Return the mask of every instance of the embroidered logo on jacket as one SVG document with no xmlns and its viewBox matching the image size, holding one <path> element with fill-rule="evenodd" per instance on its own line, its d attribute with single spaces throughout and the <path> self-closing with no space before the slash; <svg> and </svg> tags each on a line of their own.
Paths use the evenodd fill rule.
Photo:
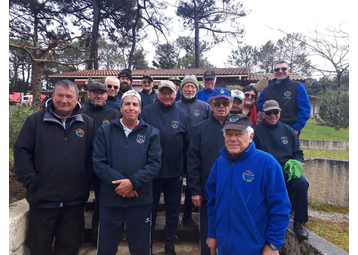
<svg viewBox="0 0 358 255">
<path fill-rule="evenodd" d="M 286 145 L 288 142 L 288 137 L 287 136 L 283 136 L 282 138 L 281 136 L 281 142 Z"/>
<path fill-rule="evenodd" d="M 177 129 L 179 126 L 179 121 L 173 121 L 172 120 L 171 125 L 174 129 Z"/>
<path fill-rule="evenodd" d="M 136 142 L 137 140 L 137 143 L 141 144 L 145 142 L 145 135 L 139 135 L 138 133 L 137 137 Z"/>
<path fill-rule="evenodd" d="M 291 99 L 291 93 L 292 95 L 291 91 L 285 91 L 283 95 L 284 95 L 283 99 Z"/>
<path fill-rule="evenodd" d="M 254 173 L 249 170 L 245 170 L 247 171 L 243 172 L 243 179 L 247 182 L 252 182 L 254 179 Z"/>
<path fill-rule="evenodd" d="M 84 137 L 84 131 L 81 129 L 79 128 L 75 130 L 76 135 L 80 137 Z"/>
<path fill-rule="evenodd" d="M 198 117 L 200 115 L 200 111 L 198 110 L 194 110 L 193 114 L 194 112 L 194 116 Z"/>
<path fill-rule="evenodd" d="M 104 119 L 102 123 L 103 125 L 108 124 L 111 122 L 107 119 Z"/>
</svg>

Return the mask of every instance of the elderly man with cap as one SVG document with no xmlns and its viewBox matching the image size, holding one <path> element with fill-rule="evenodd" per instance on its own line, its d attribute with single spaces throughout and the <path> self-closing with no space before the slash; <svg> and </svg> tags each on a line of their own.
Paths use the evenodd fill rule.
<svg viewBox="0 0 358 255">
<path fill-rule="evenodd" d="M 201 255 L 210 255 L 210 250 L 206 243 L 208 226 L 207 209 L 208 194 L 207 194 L 205 186 L 212 167 L 216 159 L 220 156 L 219 151 L 224 145 L 224 138 L 221 131 L 225 120 L 229 114 L 232 104 L 232 97 L 229 89 L 224 88 L 214 91 L 209 101 L 213 112 L 209 118 L 202 121 L 195 127 L 192 133 L 187 154 L 187 163 L 188 181 L 194 206 L 199 207 L 200 221 L 200 235 Z"/>
<path fill-rule="evenodd" d="M 127 69 L 123 69 L 119 74 L 118 77 L 120 84 L 119 90 L 117 95 L 116 96 L 119 101 L 121 101 L 122 97 L 122 95 L 126 92 L 130 90 L 134 90 L 134 89 L 131 84 L 132 84 L 132 74 L 131 70 Z"/>
<path fill-rule="evenodd" d="M 281 110 L 277 101 L 273 100 L 268 100 L 262 105 L 263 113 L 262 111 L 263 122 L 254 127 L 255 133 L 254 141 L 257 148 L 271 154 L 280 164 L 285 178 L 287 190 L 292 203 L 292 210 L 294 213 L 294 220 L 293 229 L 296 235 L 300 239 L 307 239 L 309 235 L 304 225 L 308 220 L 308 192 L 309 184 L 306 178 L 301 175 L 302 171 L 302 163 L 304 160 L 303 153 L 301 149 L 298 137 L 295 133 L 294 129 L 284 123 L 280 122 Z M 293 178 L 290 178 L 290 169 L 292 173 L 292 170 L 299 169 L 301 173 Z"/>
<path fill-rule="evenodd" d="M 140 95 L 142 100 L 142 108 L 146 107 L 145 106 L 150 104 L 156 102 L 157 98 L 157 92 L 153 89 L 154 85 L 154 83 L 153 78 L 149 75 L 144 75 L 142 78 L 142 91 L 139 92 Z"/>
<path fill-rule="evenodd" d="M 231 94 L 233 98 L 233 104 L 230 112 L 233 113 L 239 113 L 242 109 L 244 105 L 244 93 L 242 91 L 238 90 L 233 90 L 232 89 Z"/>
<path fill-rule="evenodd" d="M 195 75 L 188 75 L 190 76 L 185 76 L 181 84 L 181 99 L 175 103 L 180 107 L 187 112 L 190 118 L 190 124 L 193 129 L 200 121 L 201 121 L 210 117 L 211 110 L 210 105 L 200 100 L 197 100 L 196 95 L 199 88 L 199 85 Z M 182 220 L 182 224 L 186 226 L 191 229 L 197 229 L 198 227 L 197 223 L 192 219 L 193 203 L 192 205 L 190 189 L 187 182 L 187 188 L 185 191 L 185 195 L 184 208 L 185 206 L 184 214 Z M 185 167 L 185 174 L 187 177 L 186 169 Z"/>
<path fill-rule="evenodd" d="M 206 187 L 209 198 L 208 203 L 208 212 L 209 224 L 207 244 L 210 248 L 211 254 L 217 254 L 215 250 L 218 248 L 218 254 L 234 254 L 256 255 L 279 254 L 279 250 L 284 243 L 286 231 L 289 224 L 290 201 L 287 194 L 281 167 L 271 155 L 255 148 L 253 141 L 254 134 L 250 118 L 243 114 L 231 114 L 227 117 L 223 129 L 225 145 L 220 151 L 220 156 L 213 165 Z"/>
<path fill-rule="evenodd" d="M 177 101 L 181 99 L 181 95 L 180 90 L 181 81 L 179 77 L 177 76 L 170 76 L 169 79 L 169 81 L 171 81 L 175 84 L 176 90 L 176 96 L 175 101 Z"/>
<path fill-rule="evenodd" d="M 179 224 L 179 217 L 181 201 L 182 186 L 185 161 L 185 155 L 187 151 L 190 133 L 190 122 L 189 115 L 175 103 L 175 97 L 176 89 L 174 83 L 170 81 L 161 81 L 158 87 L 158 101 L 145 107 L 142 112 L 142 117 L 148 124 L 152 125 L 160 131 L 160 142 L 162 149 L 162 164 L 159 173 L 153 181 L 153 209 L 152 214 L 153 220 L 152 229 L 154 234 L 157 212 L 162 189 L 163 190 L 166 213 L 165 243 L 165 255 L 170 255 L 175 254 L 174 244 L 177 240 L 177 232 Z"/>
<path fill-rule="evenodd" d="M 215 71 L 205 71 L 203 75 L 204 88 L 202 90 L 198 91 L 197 96 L 198 99 L 208 103 L 210 97 L 215 89 L 216 79 L 217 79 Z"/>
<path fill-rule="evenodd" d="M 107 89 L 104 83 L 97 82 L 93 82 L 90 87 L 88 94 L 90 101 L 88 105 L 82 113 L 87 115 L 92 118 L 93 118 L 96 124 L 97 128 L 105 124 L 109 124 L 111 120 L 116 119 L 119 115 L 119 111 L 110 108 L 106 105 L 106 101 L 108 96 Z M 92 219 L 92 245 L 97 247 L 98 225 L 99 215 L 100 185 L 100 181 L 98 177 L 94 174 L 94 179 L 95 203 L 95 207 Z"/>
<path fill-rule="evenodd" d="M 123 115 L 106 125 L 102 125 L 99 129 L 94 144 L 93 159 L 94 171 L 101 180 L 100 222 L 97 254 L 116 255 L 124 228 L 124 221 L 126 225 L 126 235 L 130 253 L 140 255 L 151 254 L 150 240 L 152 200 L 152 181 L 159 171 L 161 163 L 161 151 L 159 131 L 139 117 L 141 110 L 141 98 L 138 92 L 130 90 L 123 94 L 120 111 Z"/>
</svg>

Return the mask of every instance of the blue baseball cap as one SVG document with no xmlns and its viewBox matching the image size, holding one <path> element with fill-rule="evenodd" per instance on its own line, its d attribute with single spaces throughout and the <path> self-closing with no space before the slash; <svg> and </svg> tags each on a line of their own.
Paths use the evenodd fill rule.
<svg viewBox="0 0 358 255">
<path fill-rule="evenodd" d="M 225 98 L 231 100 L 232 98 L 231 91 L 229 89 L 223 88 L 217 88 L 212 91 L 212 99 L 223 98 Z"/>
</svg>

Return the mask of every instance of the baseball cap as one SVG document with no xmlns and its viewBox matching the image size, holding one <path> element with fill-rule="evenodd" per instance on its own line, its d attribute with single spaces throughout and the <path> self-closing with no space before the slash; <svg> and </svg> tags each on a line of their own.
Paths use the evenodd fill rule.
<svg viewBox="0 0 358 255">
<path fill-rule="evenodd" d="M 175 84 L 172 81 L 166 80 L 162 81 L 161 80 L 158 87 L 158 91 L 159 91 L 163 88 L 166 87 L 171 89 L 175 92 L 176 92 L 176 88 Z"/>
<path fill-rule="evenodd" d="M 179 77 L 177 76 L 170 76 L 169 79 L 171 81 L 181 81 Z"/>
<path fill-rule="evenodd" d="M 96 90 L 101 90 L 107 92 L 107 88 L 106 88 L 105 84 L 98 82 L 93 82 L 90 87 L 89 90 L 89 91 Z"/>
<path fill-rule="evenodd" d="M 279 106 L 278 102 L 274 100 L 269 100 L 265 102 L 264 103 L 262 107 L 262 110 L 265 112 L 271 110 L 280 110 L 281 112 L 281 108 Z"/>
<path fill-rule="evenodd" d="M 242 91 L 238 90 L 233 90 L 232 89 L 231 94 L 233 98 L 237 98 L 241 100 L 243 103 L 244 101 L 244 93 Z"/>
<path fill-rule="evenodd" d="M 141 104 L 141 97 L 139 93 L 137 91 L 133 90 L 129 90 L 123 94 L 122 97 L 122 102 L 124 98 L 129 96 L 130 97 L 135 97 L 139 99 L 139 103 Z"/>
<path fill-rule="evenodd" d="M 233 129 L 242 131 L 246 129 L 249 125 L 251 128 L 252 124 L 252 123 L 250 119 L 247 115 L 243 114 L 239 113 L 241 114 L 229 114 L 225 121 L 224 126 L 222 130 L 223 131 L 227 129 Z"/>
<path fill-rule="evenodd" d="M 212 99 L 222 98 L 226 98 L 230 100 L 232 99 L 231 93 L 230 90 L 229 90 L 225 88 L 217 88 L 212 91 Z"/>
<path fill-rule="evenodd" d="M 213 79 L 217 76 L 216 75 L 214 71 L 205 71 L 203 75 L 203 79 L 205 80 L 206 79 Z"/>
<path fill-rule="evenodd" d="M 144 78 L 148 78 L 153 82 L 154 81 L 152 77 L 149 75 L 145 75 L 141 78 L 143 79 Z"/>
</svg>

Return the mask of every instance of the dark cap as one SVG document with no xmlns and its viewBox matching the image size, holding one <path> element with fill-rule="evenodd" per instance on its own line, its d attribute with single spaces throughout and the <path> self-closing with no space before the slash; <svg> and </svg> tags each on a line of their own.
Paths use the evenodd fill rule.
<svg viewBox="0 0 358 255">
<path fill-rule="evenodd" d="M 106 88 L 105 84 L 98 82 L 93 82 L 90 87 L 89 90 L 89 91 L 96 90 L 101 90 L 107 92 L 107 88 Z"/>
<path fill-rule="evenodd" d="M 212 99 L 223 98 L 225 98 L 231 100 L 232 98 L 231 91 L 225 88 L 215 88 L 212 92 Z"/>
<path fill-rule="evenodd" d="M 120 77 L 128 77 L 132 82 L 132 75 L 131 70 L 127 69 L 123 69 L 120 73 L 119 72 L 118 79 L 120 79 Z"/>
<path fill-rule="evenodd" d="M 179 77 L 177 76 L 170 76 L 169 79 L 171 81 L 179 81 L 180 82 L 181 81 Z"/>
<path fill-rule="evenodd" d="M 279 106 L 278 102 L 274 100 L 269 100 L 265 102 L 264 103 L 262 107 L 262 110 L 265 112 L 271 110 L 280 110 L 281 112 L 281 108 Z"/>
<path fill-rule="evenodd" d="M 154 81 L 152 77 L 149 75 L 144 75 L 142 78 L 142 79 L 147 78 L 148 78 L 153 82 Z"/>
<path fill-rule="evenodd" d="M 214 71 L 205 71 L 203 75 L 203 79 L 205 80 L 206 79 L 215 79 L 216 75 Z"/>
<path fill-rule="evenodd" d="M 241 114 L 229 114 L 225 121 L 224 126 L 222 130 L 223 131 L 227 129 L 233 129 L 242 131 L 246 129 L 248 126 L 252 127 L 252 123 L 250 119 L 247 115 L 243 114 L 239 113 Z"/>
</svg>

